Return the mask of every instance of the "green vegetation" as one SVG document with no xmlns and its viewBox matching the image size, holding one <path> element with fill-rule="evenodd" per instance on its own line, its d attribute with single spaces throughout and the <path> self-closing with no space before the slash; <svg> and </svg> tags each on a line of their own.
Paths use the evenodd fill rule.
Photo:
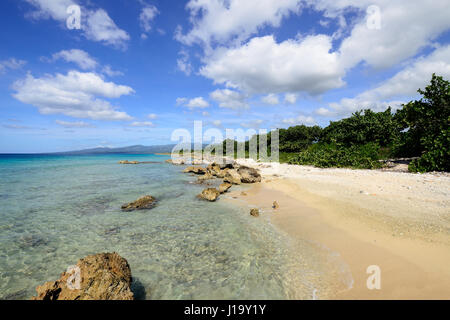
<svg viewBox="0 0 450 320">
<path fill-rule="evenodd" d="M 330 123 L 324 130 L 318 126 L 309 127 L 302 125 L 291 127 L 287 129 L 279 129 L 279 140 L 280 162 L 287 162 L 292 164 L 311 165 L 320 167 L 378 168 L 382 166 L 381 160 L 393 158 L 416 157 L 409 165 L 409 170 L 413 172 L 444 171 L 450 171 L 450 83 L 442 78 L 433 74 L 431 82 L 424 90 L 417 90 L 424 98 L 406 104 L 394 114 L 390 108 L 383 112 L 374 112 L 368 109 L 355 112 L 351 117 Z M 271 138 L 271 132 L 267 138 L 267 147 L 270 152 Z M 249 140 L 245 144 L 246 155 L 248 155 Z M 259 136 L 253 136 L 250 140 L 259 138 Z M 233 141 L 236 149 L 238 143 Z M 224 141 L 224 152 L 227 145 Z"/>
</svg>

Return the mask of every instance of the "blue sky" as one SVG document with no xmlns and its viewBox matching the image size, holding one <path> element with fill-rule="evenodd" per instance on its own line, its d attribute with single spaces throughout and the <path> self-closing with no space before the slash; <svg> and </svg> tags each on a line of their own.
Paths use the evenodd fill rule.
<svg viewBox="0 0 450 320">
<path fill-rule="evenodd" d="M 173 129 L 184 128 L 192 131 L 194 120 L 202 120 L 205 128 L 265 128 L 270 129 L 300 124 L 325 126 L 332 120 L 343 118 L 364 107 L 381 112 L 389 106 L 395 108 L 417 96 L 416 90 L 428 83 L 433 72 L 450 79 L 450 13 L 447 0 L 420 1 L 350 0 L 343 1 L 321 0 L 227 0 L 154 1 L 146 0 L 3 0 L 0 4 L 1 43 L 0 52 L 0 153 L 44 152 L 63 151 L 103 146 L 150 145 L 171 143 Z M 69 29 L 67 8 L 76 5 L 81 10 L 80 29 Z"/>
</svg>

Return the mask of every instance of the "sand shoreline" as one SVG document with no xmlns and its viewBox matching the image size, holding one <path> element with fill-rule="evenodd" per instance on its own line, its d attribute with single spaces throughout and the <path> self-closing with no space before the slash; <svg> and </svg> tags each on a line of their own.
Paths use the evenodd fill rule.
<svg viewBox="0 0 450 320">
<path fill-rule="evenodd" d="M 250 205 L 260 208 L 272 224 L 294 238 L 315 241 L 338 253 L 342 259 L 350 268 L 354 282 L 351 289 L 325 297 L 332 299 L 450 299 L 450 176 L 425 174 L 426 175 L 365 170 L 325 169 L 275 164 L 259 164 L 249 160 L 238 160 L 240 164 L 258 168 L 264 177 L 262 183 L 254 185 L 246 192 L 247 196 L 231 194 Z M 369 265 L 378 265 L 381 270 L 381 290 L 368 290 L 366 283 L 369 274 L 365 272 Z M 272 203 L 276 200 L 281 207 L 276 210 L 272 209 Z"/>
</svg>

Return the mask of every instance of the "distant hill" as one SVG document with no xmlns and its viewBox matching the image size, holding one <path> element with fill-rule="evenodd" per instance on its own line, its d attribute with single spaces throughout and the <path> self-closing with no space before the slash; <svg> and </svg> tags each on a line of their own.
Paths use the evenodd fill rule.
<svg viewBox="0 0 450 320">
<path fill-rule="evenodd" d="M 165 145 L 147 146 L 139 145 L 131 146 L 116 148 L 109 148 L 105 147 L 88 149 L 82 150 L 63 152 L 54 153 L 54 154 L 67 155 L 84 155 L 107 154 L 143 154 L 166 153 L 170 153 L 174 147 L 174 143 L 169 145 Z"/>
</svg>

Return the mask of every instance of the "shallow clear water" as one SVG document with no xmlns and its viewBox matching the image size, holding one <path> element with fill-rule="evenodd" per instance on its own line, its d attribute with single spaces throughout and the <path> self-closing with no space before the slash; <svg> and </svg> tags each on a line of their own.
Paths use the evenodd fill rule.
<svg viewBox="0 0 450 320">
<path fill-rule="evenodd" d="M 348 271 L 333 254 L 313 243 L 293 241 L 274 229 L 266 219 L 254 219 L 248 215 L 248 209 L 231 205 L 223 201 L 212 203 L 201 201 L 195 197 L 204 187 L 192 183 L 196 178 L 180 173 L 183 167 L 165 164 L 166 156 L 148 155 L 54 156 L 0 156 L 0 299 L 27 299 L 35 294 L 35 287 L 47 281 L 56 280 L 67 267 L 76 263 L 78 259 L 90 254 L 115 251 L 128 260 L 134 277 L 133 290 L 139 299 L 311 299 L 315 289 L 322 298 L 330 291 L 340 290 L 349 285 Z M 120 206 L 147 194 L 154 195 L 159 201 L 158 206 L 150 211 L 122 212 Z M 118 165 L 117 161 L 126 159 L 158 162 L 138 165 Z"/>
</svg>

